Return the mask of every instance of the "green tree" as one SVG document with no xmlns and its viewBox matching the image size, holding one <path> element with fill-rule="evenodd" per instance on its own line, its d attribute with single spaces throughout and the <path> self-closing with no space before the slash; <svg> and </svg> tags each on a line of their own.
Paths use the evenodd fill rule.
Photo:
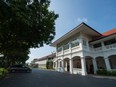
<svg viewBox="0 0 116 87">
<path fill-rule="evenodd" d="M 53 69 L 53 60 L 52 59 L 48 59 L 46 62 L 46 68 L 49 69 Z"/>
<path fill-rule="evenodd" d="M 50 44 L 53 39 L 55 35 L 55 20 L 57 19 L 58 15 L 53 12 L 55 11 L 49 11 L 48 6 L 49 8 L 50 2 L 50 0 L 0 0 L 0 54 L 1 52 L 4 56 L 4 58 L 11 60 L 12 58 L 16 58 L 19 59 L 24 57 L 23 53 L 27 54 L 25 55 L 26 59 L 28 57 L 29 49 L 30 48 L 35 48 L 43 46 L 45 44 Z"/>
</svg>

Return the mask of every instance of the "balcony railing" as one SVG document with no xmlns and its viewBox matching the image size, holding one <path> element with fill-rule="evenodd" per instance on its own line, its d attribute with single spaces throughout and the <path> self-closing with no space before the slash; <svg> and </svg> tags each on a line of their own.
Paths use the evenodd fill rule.
<svg viewBox="0 0 116 87">
<path fill-rule="evenodd" d="M 108 49 L 106 50 L 111 49 L 116 49 L 116 43 L 114 44 L 113 44 L 105 46 L 105 49 Z"/>
<path fill-rule="evenodd" d="M 59 54 L 57 55 L 62 55 L 62 51 L 57 53 Z"/>
<path fill-rule="evenodd" d="M 64 49 L 64 54 L 68 54 L 69 53 L 69 49 L 65 50 Z"/>
<path fill-rule="evenodd" d="M 114 44 L 107 45 L 103 47 L 94 48 L 90 48 L 91 51 L 98 52 L 107 50 L 116 49 L 116 43 Z"/>
<path fill-rule="evenodd" d="M 96 52 L 101 51 L 102 51 L 102 47 L 97 47 L 99 48 L 94 48 L 94 51 L 98 51 Z"/>
<path fill-rule="evenodd" d="M 116 49 L 116 43 L 114 44 L 112 44 L 100 47 L 96 48 L 87 47 L 87 46 L 83 48 L 85 50 L 93 52 L 99 52 L 107 50 Z M 59 57 L 61 55 L 67 54 L 71 52 L 73 52 L 71 53 L 78 51 L 82 50 L 83 49 L 81 47 L 77 46 L 72 48 L 71 47 L 71 51 L 69 49 L 59 52 L 58 53 Z"/>
</svg>

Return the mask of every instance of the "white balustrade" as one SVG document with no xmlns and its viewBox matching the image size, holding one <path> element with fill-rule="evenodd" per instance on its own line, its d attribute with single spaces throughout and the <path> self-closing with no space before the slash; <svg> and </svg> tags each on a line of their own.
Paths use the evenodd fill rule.
<svg viewBox="0 0 116 87">
<path fill-rule="evenodd" d="M 107 45 L 105 47 L 106 50 L 115 49 L 116 49 L 116 42 L 115 44 Z"/>
<path fill-rule="evenodd" d="M 68 48 L 67 50 L 64 50 L 64 54 L 68 54 L 70 52 Z"/>
<path fill-rule="evenodd" d="M 102 47 L 97 47 L 99 48 L 94 48 L 94 51 L 99 52 L 97 51 L 102 51 Z"/>
</svg>

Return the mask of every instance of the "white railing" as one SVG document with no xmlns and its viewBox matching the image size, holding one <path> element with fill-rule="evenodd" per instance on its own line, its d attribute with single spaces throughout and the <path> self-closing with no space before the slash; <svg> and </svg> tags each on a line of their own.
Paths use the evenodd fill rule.
<svg viewBox="0 0 116 87">
<path fill-rule="evenodd" d="M 78 46 L 71 48 L 71 50 L 76 50 L 80 48 L 81 47 Z"/>
<path fill-rule="evenodd" d="M 65 54 L 69 53 L 69 49 L 65 50 L 64 49 L 64 54 Z"/>
<path fill-rule="evenodd" d="M 94 48 L 89 47 L 89 50 L 92 52 L 98 52 L 103 51 L 103 48 L 102 47 Z"/>
<path fill-rule="evenodd" d="M 73 50 L 75 50 L 79 48 L 79 46 L 78 46 L 70 48 Z"/>
<path fill-rule="evenodd" d="M 89 49 L 92 53 L 93 52 L 93 48 L 91 47 L 89 47 Z"/>
<path fill-rule="evenodd" d="M 72 54 L 73 52 L 77 52 L 83 49 L 81 48 L 83 47 L 78 46 L 74 47 L 71 49 Z"/>
<path fill-rule="evenodd" d="M 116 49 L 116 43 L 114 44 L 107 45 L 103 47 L 94 48 L 90 48 L 90 51 L 99 52 L 107 50 Z"/>
<path fill-rule="evenodd" d="M 88 49 L 88 47 L 83 45 L 84 50 L 85 49 Z"/>
<path fill-rule="evenodd" d="M 116 43 L 114 44 L 113 44 L 105 46 L 105 48 L 106 50 L 111 49 L 116 49 Z"/>
<path fill-rule="evenodd" d="M 91 50 L 89 46 L 84 46 L 83 44 L 83 50 L 88 51 L 90 51 Z"/>
<path fill-rule="evenodd" d="M 97 47 L 99 48 L 94 48 L 94 50 L 95 52 L 102 51 L 102 47 Z"/>
<path fill-rule="evenodd" d="M 62 55 L 62 51 L 57 53 L 58 57 L 60 55 Z"/>
</svg>

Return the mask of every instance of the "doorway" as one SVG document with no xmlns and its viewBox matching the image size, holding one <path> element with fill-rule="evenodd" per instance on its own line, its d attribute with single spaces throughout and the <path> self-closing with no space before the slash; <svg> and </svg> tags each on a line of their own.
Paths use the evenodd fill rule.
<svg viewBox="0 0 116 87">
<path fill-rule="evenodd" d="M 92 58 L 90 57 L 88 58 L 86 58 L 86 68 L 87 74 L 94 74 L 94 70 Z"/>
</svg>

